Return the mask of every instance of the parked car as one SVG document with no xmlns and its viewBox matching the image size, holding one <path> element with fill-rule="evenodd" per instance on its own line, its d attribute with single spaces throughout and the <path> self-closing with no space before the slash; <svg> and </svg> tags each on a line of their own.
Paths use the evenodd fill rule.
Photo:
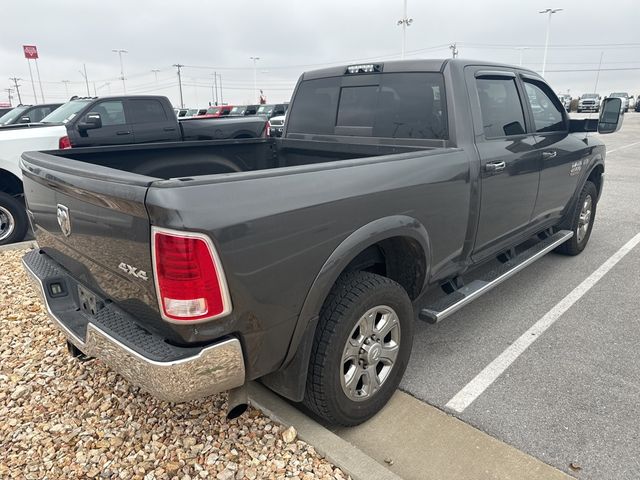
<svg viewBox="0 0 640 480">
<path fill-rule="evenodd" d="M 636 95 L 635 110 L 636 112 L 640 112 L 640 93 L 637 97 Z"/>
<path fill-rule="evenodd" d="M 196 115 L 199 111 L 199 109 L 195 109 L 191 108 L 193 109 L 188 109 L 187 112 L 183 118 L 190 118 L 196 116 Z"/>
<path fill-rule="evenodd" d="M 233 108 L 233 105 L 224 105 L 220 106 L 210 106 L 206 112 L 205 117 L 214 118 L 229 116 Z"/>
<path fill-rule="evenodd" d="M 207 115 L 208 108 L 198 108 L 200 109 L 196 109 L 196 111 L 193 115 L 193 117 L 203 117 Z"/>
<path fill-rule="evenodd" d="M 25 105 L 21 105 L 15 108 L 1 117 L 0 118 L 0 126 L 35 123 L 40 122 L 45 117 L 62 105 L 62 104 L 57 103 L 55 104 Z"/>
<path fill-rule="evenodd" d="M 600 95 L 596 93 L 584 93 L 579 99 L 577 110 L 577 114 L 585 111 L 599 112 L 602 100 Z"/>
<path fill-rule="evenodd" d="M 568 94 L 558 94 L 558 97 L 563 105 L 566 111 L 569 112 L 571 111 L 571 107 L 572 97 Z"/>
<path fill-rule="evenodd" d="M 425 321 L 439 322 L 551 250 L 575 256 L 587 246 L 602 188 L 605 146 L 598 136 L 585 135 L 590 130 L 611 133 L 621 127 L 620 99 L 606 99 L 600 121 L 571 120 L 551 88 L 538 73 L 518 67 L 456 59 L 452 60 L 411 60 L 330 68 L 303 74 L 295 90 L 282 138 L 223 142 L 201 146 L 177 143 L 26 153 L 22 157 L 26 199 L 39 247 L 26 255 L 23 263 L 44 297 L 50 315 L 69 342 L 72 354 L 99 358 L 136 385 L 164 400 L 179 403 L 229 389 L 229 417 L 240 415 L 246 406 L 245 382 L 256 379 L 290 400 L 300 402 L 330 424 L 354 425 L 367 420 L 383 407 L 398 386 L 411 354 L 415 312 Z M 497 257 L 506 263 L 486 275 L 474 268 Z M 423 294 L 431 288 L 440 297 L 425 307 Z M 532 115 L 528 98 L 533 98 L 542 110 Z"/>
<path fill-rule="evenodd" d="M 231 110 L 229 114 L 229 116 L 243 116 L 247 107 L 246 105 L 239 105 L 241 106 L 235 105 Z"/>
<path fill-rule="evenodd" d="M 189 109 L 183 108 L 175 108 L 174 111 L 176 115 L 177 118 L 182 118 L 186 117 L 187 113 L 188 113 Z"/>
<path fill-rule="evenodd" d="M 244 111 L 244 115 L 246 116 L 255 115 L 257 112 L 260 106 L 261 105 L 247 105 Z"/>
<path fill-rule="evenodd" d="M 0 118 L 6 114 L 7 113 L 14 109 L 14 107 L 0 107 Z"/>
<path fill-rule="evenodd" d="M 626 92 L 614 92 L 609 95 L 610 98 L 620 98 L 622 101 L 622 107 L 621 107 L 624 112 L 628 112 L 629 108 L 630 100 L 629 94 Z"/>
<path fill-rule="evenodd" d="M 270 124 L 271 136 L 277 137 L 281 137 L 283 133 L 284 127 L 284 123 L 287 115 L 282 115 L 280 116 L 275 116 L 270 119 Z"/>
<path fill-rule="evenodd" d="M 289 104 L 271 104 L 269 105 L 260 105 L 257 110 L 256 114 L 265 116 L 268 118 L 275 116 L 280 116 L 285 115 Z"/>
<path fill-rule="evenodd" d="M 178 120 L 167 98 L 158 96 L 124 96 L 100 98 L 84 98 L 71 101 L 54 111 L 38 124 L 8 126 L 0 130 L 0 245 L 23 240 L 28 227 L 28 221 L 22 200 L 23 186 L 19 165 L 20 155 L 27 150 L 48 150 L 109 145 L 206 140 L 253 138 L 268 135 L 268 122 L 262 117 L 255 118 Z"/>
</svg>

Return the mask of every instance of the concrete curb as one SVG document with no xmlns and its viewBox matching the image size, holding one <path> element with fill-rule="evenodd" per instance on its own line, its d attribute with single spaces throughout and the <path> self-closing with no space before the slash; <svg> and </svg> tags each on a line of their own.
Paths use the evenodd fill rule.
<svg viewBox="0 0 640 480">
<path fill-rule="evenodd" d="M 27 248 L 37 248 L 38 246 L 35 241 L 31 240 L 32 241 L 27 241 L 21 242 L 5 245 L 0 245 L 0 252 L 8 251 L 19 250 Z"/>
<path fill-rule="evenodd" d="M 402 480 L 399 476 L 384 467 L 375 460 L 353 445 L 330 431 L 261 385 L 252 381 L 248 386 L 250 403 L 273 420 L 287 426 L 294 426 L 298 433 L 299 438 L 313 446 L 315 450 L 340 469 L 354 480 Z"/>
</svg>

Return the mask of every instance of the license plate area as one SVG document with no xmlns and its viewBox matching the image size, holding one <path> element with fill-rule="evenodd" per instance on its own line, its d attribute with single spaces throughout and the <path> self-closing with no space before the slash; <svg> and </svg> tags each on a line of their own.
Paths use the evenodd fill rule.
<svg viewBox="0 0 640 480">
<path fill-rule="evenodd" d="M 99 310 L 100 310 L 104 307 L 104 303 L 98 299 L 95 295 L 83 287 L 78 284 L 78 290 L 79 306 L 81 311 L 86 314 L 91 316 L 95 316 Z"/>
</svg>

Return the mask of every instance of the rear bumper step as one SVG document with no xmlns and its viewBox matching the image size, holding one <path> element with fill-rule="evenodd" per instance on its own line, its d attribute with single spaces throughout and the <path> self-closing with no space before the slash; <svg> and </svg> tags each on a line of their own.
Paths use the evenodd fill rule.
<svg viewBox="0 0 640 480">
<path fill-rule="evenodd" d="M 185 402 L 242 386 L 245 382 L 245 369 L 241 346 L 238 338 L 228 338 L 210 346 L 186 348 L 170 345 L 159 336 L 144 329 L 135 323 L 130 315 L 107 302 L 94 316 L 81 311 L 75 292 L 79 284 L 65 270 L 44 253 L 35 250 L 25 255 L 23 264 L 43 302 L 52 321 L 65 335 L 70 342 L 85 355 L 100 359 L 128 380 L 161 400 L 172 402 Z"/>
<path fill-rule="evenodd" d="M 440 301 L 421 310 L 419 314 L 419 318 L 429 323 L 437 323 L 460 309 L 483 294 L 487 292 L 529 265 L 542 257 L 561 244 L 573 237 L 573 231 L 562 230 L 546 238 L 503 264 L 498 268 L 490 272 L 480 279 L 475 280 L 463 287 L 444 297 Z"/>
</svg>

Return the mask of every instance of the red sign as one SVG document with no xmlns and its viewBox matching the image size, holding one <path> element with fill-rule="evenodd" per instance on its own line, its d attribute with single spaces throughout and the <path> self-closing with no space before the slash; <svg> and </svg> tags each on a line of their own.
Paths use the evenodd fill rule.
<svg viewBox="0 0 640 480">
<path fill-rule="evenodd" d="M 39 59 L 38 54 L 37 47 L 33 45 L 24 45 L 23 47 L 24 55 L 26 59 Z"/>
</svg>

